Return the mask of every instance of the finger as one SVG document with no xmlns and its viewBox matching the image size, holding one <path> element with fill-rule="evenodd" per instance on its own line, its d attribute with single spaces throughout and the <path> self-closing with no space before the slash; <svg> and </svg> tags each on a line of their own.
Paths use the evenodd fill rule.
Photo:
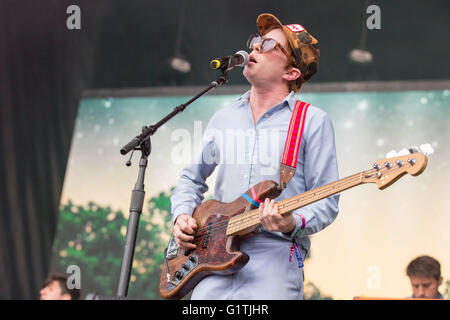
<svg viewBox="0 0 450 320">
<path fill-rule="evenodd" d="M 260 221 L 263 226 L 263 227 L 267 229 L 266 226 L 266 216 L 264 215 L 265 207 L 264 202 L 262 202 L 259 207 L 258 209 L 258 213 L 260 220 Z"/>
<path fill-rule="evenodd" d="M 176 242 L 179 247 L 185 250 L 192 249 L 196 248 L 196 245 L 189 241 L 184 240 L 186 236 L 188 237 L 192 237 L 192 241 L 194 237 L 185 235 L 178 231 L 179 232 L 174 232 L 174 238 Z"/>
<path fill-rule="evenodd" d="M 261 221 L 262 220 L 266 218 L 265 216 L 267 213 L 267 201 L 263 201 L 265 202 L 260 203 L 259 210 L 258 210 Z"/>
<path fill-rule="evenodd" d="M 187 233 L 193 233 L 194 229 L 197 229 L 197 224 L 195 219 L 189 215 L 187 214 L 181 214 L 177 219 L 175 224 L 181 227 L 179 228 L 181 229 Z"/>
<path fill-rule="evenodd" d="M 190 216 L 186 216 L 186 219 L 183 221 L 186 223 L 187 227 L 191 228 L 194 232 L 197 228 L 197 224 L 196 220 L 192 217 Z"/>
<path fill-rule="evenodd" d="M 272 216 L 274 214 L 274 210 L 275 202 L 272 198 L 272 201 L 271 199 L 268 206 L 269 208 L 269 212 Z"/>
<path fill-rule="evenodd" d="M 269 231 L 274 231 L 274 225 L 271 216 L 271 210 L 270 199 L 266 198 L 264 205 L 263 211 L 261 217 L 261 221 L 264 228 Z"/>
<path fill-rule="evenodd" d="M 275 221 L 279 221 L 283 220 L 283 216 L 280 214 L 279 213 L 278 206 L 274 201 L 273 203 L 270 214 L 271 214 L 271 218 Z"/>
<path fill-rule="evenodd" d="M 178 227 L 180 226 L 175 226 L 174 229 L 173 235 L 176 241 L 177 240 L 180 242 L 186 241 L 191 241 L 195 238 L 191 235 L 186 234 Z"/>
<path fill-rule="evenodd" d="M 194 232 L 197 228 L 197 224 L 195 219 L 190 217 L 188 220 L 188 224 L 192 230 L 193 228 Z"/>
<path fill-rule="evenodd" d="M 194 229 L 187 223 L 189 222 L 185 220 L 181 220 L 178 225 L 178 226 L 183 233 L 188 234 L 192 234 L 194 233 Z"/>
<path fill-rule="evenodd" d="M 194 240 L 194 236 L 190 235 L 180 232 L 178 232 L 176 236 L 180 241 L 181 242 L 190 242 Z"/>
<path fill-rule="evenodd" d="M 197 247 L 191 243 L 187 242 L 181 242 L 179 243 L 177 242 L 178 247 L 184 250 L 189 250 L 194 249 Z"/>
<path fill-rule="evenodd" d="M 274 213 L 274 204 L 275 204 L 274 200 L 269 200 L 266 206 L 265 215 L 268 219 L 272 220 L 274 217 L 276 213 L 276 210 Z"/>
<path fill-rule="evenodd" d="M 266 198 L 264 202 L 263 214 L 264 216 L 268 214 L 270 211 L 270 199 L 268 198 Z"/>
<path fill-rule="evenodd" d="M 281 215 L 279 212 L 278 205 L 275 203 L 272 211 L 271 220 L 274 225 L 275 225 L 276 231 L 281 231 L 281 229 L 284 229 L 290 222 L 291 217 L 292 219 L 292 215 L 287 214 L 285 215 Z"/>
<path fill-rule="evenodd" d="M 288 224 L 288 219 L 284 216 L 279 213 L 279 211 L 278 204 L 274 201 L 276 200 L 272 200 L 271 203 L 271 210 L 269 214 L 268 215 L 268 221 L 270 222 L 272 229 L 271 231 L 279 231 L 283 228 Z"/>
<path fill-rule="evenodd" d="M 185 250 L 194 249 L 196 248 L 196 245 L 192 243 L 188 242 L 181 242 L 179 245 L 179 247 Z"/>
<path fill-rule="evenodd" d="M 264 202 L 261 202 L 259 208 L 258 207 L 258 212 L 260 217 L 260 219 L 264 210 Z"/>
</svg>

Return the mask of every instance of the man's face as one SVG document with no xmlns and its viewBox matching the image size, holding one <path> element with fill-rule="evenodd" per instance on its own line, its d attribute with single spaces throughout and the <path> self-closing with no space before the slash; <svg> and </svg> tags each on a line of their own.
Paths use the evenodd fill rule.
<svg viewBox="0 0 450 320">
<path fill-rule="evenodd" d="M 69 294 L 62 294 L 62 290 L 58 281 L 52 281 L 50 284 L 40 290 L 40 300 L 70 300 L 71 298 Z"/>
<path fill-rule="evenodd" d="M 243 73 L 249 82 L 253 85 L 265 87 L 270 87 L 275 84 L 283 82 L 283 76 L 286 72 L 286 66 L 288 63 L 288 58 L 278 47 L 268 52 L 262 53 L 260 50 L 260 43 L 255 45 L 250 55 L 250 62 L 245 67 Z M 270 38 L 275 40 L 288 52 L 290 52 L 286 37 L 284 33 L 281 29 L 277 28 L 266 34 L 263 38 Z"/>
<path fill-rule="evenodd" d="M 413 292 L 413 298 L 423 298 L 434 299 L 438 297 L 438 288 L 442 282 L 442 278 L 438 280 L 432 277 L 411 276 L 410 279 Z"/>
</svg>

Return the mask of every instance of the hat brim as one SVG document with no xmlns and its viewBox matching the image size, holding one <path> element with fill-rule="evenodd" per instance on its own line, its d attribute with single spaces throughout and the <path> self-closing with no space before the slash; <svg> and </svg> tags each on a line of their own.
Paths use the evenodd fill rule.
<svg viewBox="0 0 450 320">
<path fill-rule="evenodd" d="M 257 27 L 262 37 L 274 29 L 278 28 L 282 30 L 287 38 L 288 42 L 291 52 L 294 56 L 294 60 L 297 61 L 299 60 L 298 54 L 295 49 L 294 43 L 293 42 L 294 40 L 289 29 L 284 26 L 278 18 L 273 15 L 269 13 L 260 14 L 257 18 Z"/>
<path fill-rule="evenodd" d="M 283 29 L 283 25 L 278 18 L 273 15 L 268 13 L 263 13 L 265 14 L 260 14 L 257 18 L 257 26 L 259 31 L 262 36 L 266 34 L 275 28 L 279 28 Z"/>
</svg>

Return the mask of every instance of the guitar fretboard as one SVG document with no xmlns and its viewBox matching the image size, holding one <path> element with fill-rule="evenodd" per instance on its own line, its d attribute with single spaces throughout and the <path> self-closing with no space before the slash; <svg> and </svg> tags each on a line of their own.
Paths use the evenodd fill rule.
<svg viewBox="0 0 450 320">
<path fill-rule="evenodd" d="M 310 204 L 358 185 L 362 184 L 362 178 L 363 172 L 358 173 L 328 184 L 308 191 L 290 198 L 282 200 L 277 203 L 280 214 L 285 214 L 294 210 Z M 261 222 L 259 216 L 258 209 L 255 209 L 233 217 L 229 220 L 226 233 L 228 237 L 235 234 L 241 234 L 242 231 L 248 228 L 255 226 Z"/>
</svg>

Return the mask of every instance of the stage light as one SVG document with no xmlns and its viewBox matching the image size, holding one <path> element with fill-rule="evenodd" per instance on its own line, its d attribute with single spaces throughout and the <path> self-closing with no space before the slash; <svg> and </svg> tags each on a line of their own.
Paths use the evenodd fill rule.
<svg viewBox="0 0 450 320">
<path fill-rule="evenodd" d="M 368 64 L 372 62 L 373 61 L 373 57 L 372 53 L 366 50 L 360 49 L 353 49 L 348 55 L 349 59 L 354 62 L 362 64 Z"/>
<path fill-rule="evenodd" d="M 189 73 L 191 70 L 191 65 L 189 61 L 180 57 L 173 57 L 170 61 L 170 66 L 175 70 L 184 73 Z"/>
</svg>

